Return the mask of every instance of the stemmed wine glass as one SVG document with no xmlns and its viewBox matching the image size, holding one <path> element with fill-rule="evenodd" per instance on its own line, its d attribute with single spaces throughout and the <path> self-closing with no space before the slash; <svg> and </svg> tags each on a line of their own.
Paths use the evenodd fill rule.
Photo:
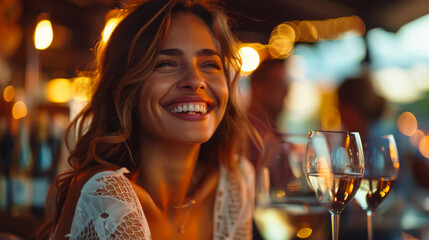
<svg viewBox="0 0 429 240">
<path fill-rule="evenodd" d="M 332 240 L 338 240 L 339 222 L 340 213 L 351 200 L 352 200 L 360 185 L 364 171 L 364 160 L 362 143 L 358 132 L 349 132 L 329 131 L 313 130 L 309 132 L 306 153 L 304 163 L 304 169 L 305 175 L 309 184 L 313 189 L 320 203 L 328 208 L 331 215 L 332 233 Z"/>
<path fill-rule="evenodd" d="M 303 172 L 303 163 L 307 142 L 307 135 L 301 134 L 278 134 L 278 136 L 265 144 L 265 152 L 260 162 L 256 168 L 256 202 L 254 218 L 257 228 L 263 237 L 268 240 L 273 239 L 324 239 L 326 234 L 325 227 L 329 220 L 326 208 L 318 202 L 313 191 L 309 187 Z"/>
<path fill-rule="evenodd" d="M 378 136 L 371 136 L 364 140 L 365 168 L 365 172 L 363 176 L 362 184 L 356 194 L 355 199 L 361 207 L 367 214 L 368 239 L 373 240 L 372 217 L 375 213 L 375 210 L 391 191 L 396 180 L 399 168 L 398 154 L 395 140 L 393 135 L 389 134 L 388 135 Z"/>
</svg>

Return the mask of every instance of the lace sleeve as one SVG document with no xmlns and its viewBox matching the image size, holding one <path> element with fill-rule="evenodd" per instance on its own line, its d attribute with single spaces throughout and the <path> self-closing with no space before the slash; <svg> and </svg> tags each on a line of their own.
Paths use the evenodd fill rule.
<svg viewBox="0 0 429 240">
<path fill-rule="evenodd" d="M 96 174 L 82 187 L 81 195 L 77 203 L 73 219 L 70 233 L 65 236 L 72 240 L 79 239 L 151 239 L 148 225 L 135 191 L 128 180 L 121 172 L 126 171 L 122 169 L 115 172 L 111 171 L 107 171 Z"/>
<path fill-rule="evenodd" d="M 252 219 L 254 200 L 254 171 L 253 167 L 247 159 L 240 159 L 239 162 L 237 171 L 229 171 L 222 165 L 220 171 L 220 177 L 217 192 L 215 206 L 214 239 L 218 240 L 252 240 Z"/>
</svg>

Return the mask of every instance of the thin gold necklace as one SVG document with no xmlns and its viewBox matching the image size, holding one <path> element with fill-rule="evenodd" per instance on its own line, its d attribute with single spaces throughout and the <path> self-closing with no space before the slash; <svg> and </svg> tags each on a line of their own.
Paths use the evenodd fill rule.
<svg viewBox="0 0 429 240">
<path fill-rule="evenodd" d="M 195 206 L 196 204 L 196 200 L 192 199 L 186 203 L 179 206 L 174 206 L 175 209 L 181 209 L 179 210 L 187 209 L 187 210 L 184 215 L 183 219 L 177 230 L 178 233 L 183 234 L 185 233 L 185 227 L 188 220 L 190 214 L 192 210 Z"/>
<path fill-rule="evenodd" d="M 186 212 L 184 213 L 183 220 L 182 220 L 180 225 L 178 226 L 177 233 L 182 234 L 186 233 L 185 232 L 185 227 L 191 213 L 197 202 L 195 198 L 197 195 L 198 187 L 196 187 L 194 191 L 193 197 L 194 198 L 185 203 L 177 206 L 174 206 L 174 209 L 176 209 L 179 211 L 185 210 L 186 208 Z M 194 174 L 191 178 L 191 183 L 195 185 L 196 183 L 195 177 Z M 183 212 L 180 212 L 181 216 Z"/>
</svg>

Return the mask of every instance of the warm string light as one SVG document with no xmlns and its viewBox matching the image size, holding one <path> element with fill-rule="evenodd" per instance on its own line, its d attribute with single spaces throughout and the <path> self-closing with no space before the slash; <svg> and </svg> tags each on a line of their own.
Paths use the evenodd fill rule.
<svg viewBox="0 0 429 240">
<path fill-rule="evenodd" d="M 348 17 L 343 17 L 335 19 L 330 19 L 318 21 L 291 21 L 282 23 L 275 27 L 271 33 L 268 44 L 261 47 L 256 48 L 252 46 L 246 46 L 254 49 L 260 54 L 267 51 L 269 56 L 260 56 L 260 62 L 268 58 L 286 58 L 293 54 L 295 42 L 316 42 L 326 40 L 337 40 L 349 37 L 355 37 L 364 35 L 366 30 L 365 25 L 361 18 L 354 16 L 350 16 Z M 247 70 L 247 64 L 253 64 L 251 63 L 247 63 L 248 59 L 243 62 L 242 72 L 250 72 L 254 70 Z M 240 48 L 240 54 L 243 51 Z"/>
<path fill-rule="evenodd" d="M 259 65 L 260 61 L 260 58 L 258 53 L 255 49 L 251 47 L 246 46 L 241 48 L 240 47 L 239 53 L 242 60 L 242 64 L 241 69 L 242 72 L 251 72 L 255 70 Z"/>
<path fill-rule="evenodd" d="M 53 40 L 53 32 L 52 25 L 50 21 L 46 19 L 42 19 L 44 20 L 39 21 L 36 27 L 34 34 L 34 40 L 35 48 L 39 50 L 43 50 L 49 47 L 51 44 Z"/>
</svg>

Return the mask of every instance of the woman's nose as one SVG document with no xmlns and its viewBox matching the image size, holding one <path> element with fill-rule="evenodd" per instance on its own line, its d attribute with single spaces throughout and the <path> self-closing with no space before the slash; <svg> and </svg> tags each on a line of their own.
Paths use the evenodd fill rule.
<svg viewBox="0 0 429 240">
<path fill-rule="evenodd" d="M 191 66 L 193 67 L 190 67 L 185 75 L 178 83 L 179 88 L 192 90 L 194 92 L 205 89 L 207 87 L 206 82 L 204 77 L 196 66 Z"/>
</svg>

